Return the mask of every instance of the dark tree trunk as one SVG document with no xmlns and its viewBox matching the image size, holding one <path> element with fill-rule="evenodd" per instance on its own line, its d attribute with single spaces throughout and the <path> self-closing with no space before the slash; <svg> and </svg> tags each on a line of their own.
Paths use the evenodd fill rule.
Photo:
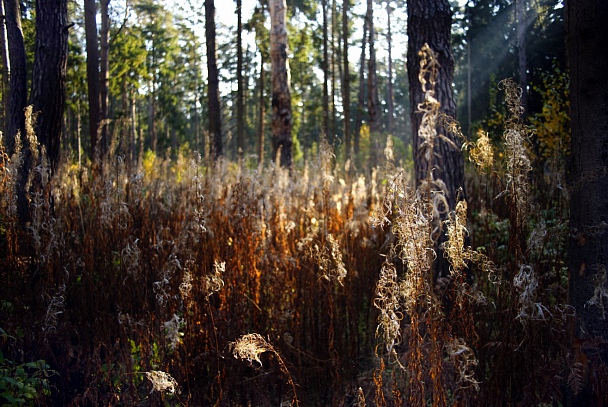
<svg viewBox="0 0 608 407">
<path fill-rule="evenodd" d="M 96 4 L 95 0 L 84 0 L 85 31 L 87 60 L 87 79 L 89 112 L 89 128 L 91 145 L 92 149 L 91 154 L 94 161 L 97 157 L 95 152 L 98 145 L 98 131 L 101 120 L 101 112 L 100 108 L 101 100 L 99 75 L 99 44 L 97 36 L 96 9 Z"/>
<path fill-rule="evenodd" d="M 280 153 L 280 165 L 287 168 L 291 167 L 292 155 L 292 120 L 288 57 L 288 47 L 286 23 L 286 0 L 270 0 L 269 4 L 271 19 L 270 41 L 271 45 L 270 52 L 272 71 L 272 108 L 273 112 L 272 127 L 273 161 Z"/>
<path fill-rule="evenodd" d="M 584 373 L 587 379 L 583 391 L 577 395 L 571 405 L 599 406 L 608 404 L 608 394 L 602 391 L 602 382 L 606 377 L 606 366 L 608 362 L 608 325 L 607 321 L 608 293 L 607 273 L 608 265 L 608 171 L 608 82 L 604 79 L 608 68 L 608 55 L 605 51 L 605 43 L 608 36 L 608 2 L 588 0 L 570 1 L 566 2 L 566 15 L 567 49 L 570 72 L 571 152 L 569 164 L 570 213 L 569 272 L 569 295 L 576 312 L 576 325 L 573 339 L 577 360 L 583 363 Z"/>
<path fill-rule="evenodd" d="M 366 19 L 368 29 L 369 43 L 368 78 L 368 96 L 367 103 L 369 115 L 370 137 L 374 139 L 373 135 L 377 135 L 381 130 L 379 97 L 378 94 L 377 71 L 377 67 L 375 49 L 375 33 L 373 21 L 373 0 L 368 0 Z M 370 158 L 375 155 L 377 146 L 372 146 L 374 151 L 370 152 Z"/>
<path fill-rule="evenodd" d="M 221 124 L 221 113 L 219 89 L 219 73 L 217 63 L 216 34 L 215 19 L 215 11 L 214 0 L 205 0 L 205 25 L 207 48 L 208 87 L 208 128 L 209 134 L 212 139 L 211 156 L 216 159 L 223 155 L 223 150 Z"/>
<path fill-rule="evenodd" d="M 12 72 L 10 79 L 9 89 L 8 112 L 6 135 L 6 146 L 10 155 L 14 150 L 14 140 L 17 133 L 21 134 L 22 141 L 25 136 L 25 119 L 24 110 L 27 104 L 27 64 L 24 38 L 21 24 L 19 4 L 19 0 L 4 0 L 7 32 L 9 59 Z"/>
<path fill-rule="evenodd" d="M 394 9 L 390 5 L 388 2 L 386 9 L 387 9 L 387 35 L 388 57 L 388 72 L 387 95 L 387 109 L 388 119 L 387 124 L 388 126 L 387 131 L 392 135 L 394 131 L 394 106 L 393 83 L 392 55 L 392 43 L 391 20 L 391 15 Z"/>
<path fill-rule="evenodd" d="M 109 12 L 109 4 L 110 0 L 100 0 L 101 27 L 100 34 L 100 68 L 99 72 L 100 92 L 100 100 L 101 136 L 102 156 L 106 157 L 110 145 L 108 125 L 109 109 L 109 31 L 110 27 Z"/>
<path fill-rule="evenodd" d="M 243 158 L 244 154 L 244 97 L 245 89 L 243 81 L 243 60 L 242 37 L 242 0 L 237 0 L 237 84 L 238 88 L 237 93 L 237 153 L 239 161 Z"/>
<path fill-rule="evenodd" d="M 10 77 L 10 58 L 8 52 L 8 38 L 6 24 L 6 14 L 3 0 L 0 0 L 0 42 L 1 60 L 3 68 L 2 75 L 2 96 L 3 106 L 1 127 L 3 131 L 6 131 L 8 119 L 8 108 L 9 110 L 8 96 Z"/>
<path fill-rule="evenodd" d="M 454 134 L 446 133 L 442 127 L 438 127 L 438 134 L 443 134 L 455 143 L 456 148 L 443 140 L 437 139 L 435 145 L 435 156 L 433 162 L 427 162 L 417 155 L 421 140 L 418 135 L 422 114 L 417 112 L 418 106 L 425 98 L 419 81 L 420 59 L 418 53 L 426 42 L 432 50 L 438 54 L 438 61 L 440 65 L 439 75 L 434 97 L 440 102 L 442 112 L 455 118 L 456 108 L 453 93 L 452 85 L 454 66 L 454 61 L 451 51 L 451 29 L 452 15 L 448 0 L 427 1 L 423 0 L 408 0 L 408 26 L 407 30 L 408 38 L 407 64 L 410 93 L 410 109 L 414 144 L 415 170 L 417 186 L 426 178 L 430 169 L 434 167 L 434 178 L 442 180 L 447 185 L 446 195 L 450 208 L 454 208 L 456 201 L 458 188 L 464 187 L 464 161 L 460 148 L 461 142 Z"/>
<path fill-rule="evenodd" d="M 265 124 L 265 95 L 264 91 L 265 87 L 265 82 L 264 55 L 261 51 L 260 74 L 259 84 L 260 88 L 259 101 L 259 111 L 258 134 L 258 155 L 259 163 L 263 165 L 264 157 L 264 146 L 265 142 L 264 138 Z"/>
<path fill-rule="evenodd" d="M 329 137 L 329 89 L 328 85 L 329 81 L 329 70 L 328 63 L 329 59 L 328 20 L 327 15 L 328 11 L 327 0 L 322 0 L 322 6 L 323 22 L 322 26 L 323 36 L 323 59 L 322 63 L 323 77 L 322 121 L 323 137 Z"/>
<path fill-rule="evenodd" d="M 419 81 L 420 63 L 419 52 L 425 43 L 436 53 L 440 67 L 434 96 L 440 103 L 440 111 L 455 118 L 456 109 L 452 86 L 454 61 L 451 50 L 451 32 L 452 14 L 448 0 L 408 0 L 408 16 L 407 29 L 408 39 L 407 66 L 410 91 L 410 110 L 411 114 L 416 185 L 419 186 L 429 175 L 431 170 L 435 180 L 441 180 L 445 185 L 443 189 L 449 208 L 440 208 L 454 210 L 458 196 L 464 199 L 464 159 L 460 148 L 461 142 L 456 135 L 448 132 L 439 125 L 437 129 L 437 135 L 443 135 L 453 143 L 450 143 L 440 137 L 435 138 L 432 160 L 427 161 L 421 153 L 421 139 L 418 134 L 423 114 L 417 112 L 418 106 L 425 98 Z M 442 253 L 440 244 L 446 239 L 443 233 L 438 237 L 437 248 L 436 274 L 443 275 L 448 274 L 448 264 Z"/>
<path fill-rule="evenodd" d="M 526 31 L 527 27 L 526 20 L 526 0 L 516 0 L 516 8 L 517 40 L 518 54 L 519 76 L 519 85 L 522 89 L 522 95 L 521 102 L 523 107 L 527 110 L 527 90 L 528 84 L 527 67 L 526 44 Z"/>
<path fill-rule="evenodd" d="M 361 47 L 361 52 L 359 68 L 359 84 L 357 104 L 357 108 L 355 112 L 354 144 L 354 151 L 356 157 L 359 153 L 359 148 L 362 122 L 364 113 L 364 109 L 363 109 L 365 98 L 365 62 L 367 39 L 367 24 L 364 22 L 363 33 L 363 37 Z"/>
<path fill-rule="evenodd" d="M 337 134 L 336 127 L 336 86 L 337 75 L 336 74 L 337 70 L 336 65 L 336 58 L 339 58 L 339 49 L 337 49 L 336 36 L 336 0 L 332 0 L 331 27 L 331 66 L 329 72 L 331 76 L 331 90 L 329 98 L 330 103 L 329 118 L 329 136 L 328 141 L 333 145 L 333 141 Z"/>
<path fill-rule="evenodd" d="M 46 149 L 52 172 L 56 172 L 59 160 L 62 118 L 64 109 L 66 72 L 67 68 L 68 42 L 67 0 L 36 0 L 36 26 L 35 55 L 30 103 L 33 107 L 33 112 L 37 114 L 35 131 L 39 141 Z"/>
<path fill-rule="evenodd" d="M 350 3 L 350 0 L 343 0 L 342 19 L 343 64 L 343 70 L 342 93 L 344 117 L 344 131 L 345 157 L 348 159 L 351 155 L 351 141 L 350 122 L 351 118 L 350 101 L 350 72 L 348 56 L 348 42 L 349 38 L 348 19 L 348 11 Z"/>
<path fill-rule="evenodd" d="M 136 107 L 136 91 L 132 89 L 130 101 L 131 105 L 130 114 L 130 158 L 131 168 L 136 168 L 137 164 L 137 136 L 138 132 L 137 130 Z"/>
</svg>

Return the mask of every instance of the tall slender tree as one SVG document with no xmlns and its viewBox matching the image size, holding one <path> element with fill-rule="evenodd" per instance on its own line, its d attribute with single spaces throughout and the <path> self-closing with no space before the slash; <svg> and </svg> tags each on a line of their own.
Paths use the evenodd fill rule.
<svg viewBox="0 0 608 407">
<path fill-rule="evenodd" d="M 100 0 L 100 14 L 101 18 L 100 41 L 100 67 L 99 71 L 100 97 L 101 143 L 103 157 L 107 154 L 109 146 L 109 132 L 108 128 L 109 110 L 109 50 L 110 46 L 109 41 L 110 19 L 109 14 L 109 6 L 110 0 Z"/>
<path fill-rule="evenodd" d="M 432 173 L 433 179 L 442 181 L 444 194 L 449 208 L 437 208 L 442 214 L 454 208 L 460 191 L 460 196 L 464 199 L 464 161 L 460 148 L 461 142 L 456 135 L 449 132 L 441 127 L 437 127 L 437 134 L 444 136 L 435 138 L 433 153 L 429 159 L 425 158 L 424 147 L 418 133 L 423 115 L 417 111 L 425 96 L 419 80 L 420 68 L 420 51 L 425 43 L 438 55 L 439 68 L 438 77 L 433 97 L 440 102 L 440 111 L 454 118 L 456 112 L 456 108 L 452 86 L 454 63 L 451 48 L 452 11 L 448 0 L 407 0 L 408 14 L 407 28 L 408 40 L 407 65 L 410 90 L 410 113 L 411 111 L 416 186 L 420 185 Z M 437 274 L 446 274 L 448 265 L 441 251 L 441 242 L 445 240 L 445 235 L 441 234 L 438 239 L 436 269 Z"/>
<path fill-rule="evenodd" d="M 89 116 L 89 129 L 93 160 L 96 156 L 95 151 L 98 146 L 98 131 L 101 120 L 101 99 L 99 75 L 99 48 L 97 26 L 97 9 L 95 0 L 84 0 L 85 31 L 87 61 L 87 78 L 88 94 Z"/>
<path fill-rule="evenodd" d="M 608 82 L 602 79 L 608 70 L 608 55 L 604 52 L 606 39 L 608 35 L 608 2 L 588 0 L 566 0 L 566 11 L 567 51 L 570 71 L 571 151 L 569 166 L 570 217 L 569 268 L 569 298 L 576 311 L 576 324 L 573 337 L 576 360 L 583 362 L 584 376 L 588 378 L 581 392 L 572 400 L 571 405 L 608 405 L 608 396 L 603 389 L 608 358 L 608 325 L 606 321 L 606 308 L 608 304 L 608 229 L 605 224 L 608 211 L 608 111 Z"/>
<path fill-rule="evenodd" d="M 2 94 L 1 92 L 3 108 L 1 125 L 6 132 L 7 119 L 8 117 L 8 102 L 7 104 L 10 78 L 10 62 L 8 46 L 8 37 L 6 25 L 6 18 L 4 1 L 0 0 L 0 50 L 1 54 L 0 59 L 2 63 Z"/>
<path fill-rule="evenodd" d="M 359 154 L 361 130 L 364 113 L 363 109 L 365 98 L 365 63 L 367 39 L 368 31 L 367 32 L 368 25 L 365 23 L 363 27 L 363 33 L 361 45 L 361 53 L 359 63 L 359 85 L 357 101 L 357 107 L 355 111 L 354 138 L 354 151 L 356 157 Z"/>
<path fill-rule="evenodd" d="M 12 72 L 9 85 L 8 116 L 7 125 L 5 133 L 6 137 L 5 141 L 8 151 L 12 154 L 14 147 L 14 139 L 17 133 L 25 136 L 25 121 L 24 110 L 27 104 L 27 61 L 24 38 L 21 21 L 19 0 L 4 0 L 8 44 L 9 62 Z"/>
<path fill-rule="evenodd" d="M 284 167 L 291 167 L 292 161 L 292 114 L 289 75 L 287 31 L 286 22 L 286 0 L 269 0 L 269 6 L 271 18 L 270 45 L 271 43 L 270 54 L 272 69 L 272 131 L 273 161 L 280 153 L 280 165 Z"/>
<path fill-rule="evenodd" d="M 321 0 L 323 20 L 322 24 L 323 40 L 323 56 L 322 60 L 323 82 L 323 95 L 322 118 L 322 126 L 324 137 L 329 137 L 329 108 L 330 110 L 329 101 L 329 49 L 328 26 L 328 7 L 327 0 Z"/>
<path fill-rule="evenodd" d="M 349 21 L 348 17 L 350 4 L 350 0 L 343 0 L 342 17 L 342 44 L 343 69 L 342 92 L 344 119 L 344 129 L 345 157 L 350 158 L 351 154 L 351 129 L 350 86 L 350 79 L 349 56 L 348 50 L 349 48 Z"/>
<path fill-rule="evenodd" d="M 526 0 L 516 0 L 516 23 L 518 56 L 519 76 L 519 85 L 522 89 L 522 96 L 521 103 L 524 108 L 528 107 L 527 98 L 528 100 L 528 82 L 526 46 L 526 37 L 527 23 L 526 25 L 527 7 Z"/>
<path fill-rule="evenodd" d="M 369 53 L 368 66 L 368 75 L 367 79 L 368 89 L 368 96 L 367 103 L 369 115 L 369 119 L 370 131 L 372 135 L 376 135 L 381 131 L 380 112 L 380 106 L 378 92 L 377 70 L 377 66 L 375 46 L 375 34 L 373 8 L 373 0 L 367 0 L 367 5 L 366 22 L 368 30 Z"/>
<path fill-rule="evenodd" d="M 244 154 L 244 130 L 245 125 L 244 118 L 244 98 L 245 90 L 243 78 L 243 57 L 242 34 L 243 27 L 242 20 L 242 0 L 237 0 L 236 12 L 237 14 L 237 155 L 240 160 Z"/>
<path fill-rule="evenodd" d="M 30 98 L 30 103 L 33 107 L 33 112 L 37 115 L 35 131 L 39 141 L 46 149 L 52 173 L 56 171 L 59 161 L 62 121 L 65 99 L 65 86 L 68 50 L 68 0 L 36 0 L 36 24 L 35 55 L 32 78 L 32 88 Z"/>
<path fill-rule="evenodd" d="M 222 129 L 221 126 L 221 112 L 219 86 L 219 72 L 217 62 L 216 30 L 215 21 L 215 7 L 214 0 L 205 0 L 205 28 L 207 48 L 208 91 L 208 131 L 212 139 L 212 148 L 211 146 L 212 157 L 217 158 L 223 155 Z"/>
<path fill-rule="evenodd" d="M 391 17 L 394 10 L 389 1 L 387 1 L 386 9 L 387 13 L 387 40 L 388 62 L 388 71 L 387 94 L 387 113 L 388 117 L 387 124 L 387 129 L 389 134 L 393 134 L 395 125 L 394 114 L 394 103 L 393 80 L 392 40 Z"/>
</svg>

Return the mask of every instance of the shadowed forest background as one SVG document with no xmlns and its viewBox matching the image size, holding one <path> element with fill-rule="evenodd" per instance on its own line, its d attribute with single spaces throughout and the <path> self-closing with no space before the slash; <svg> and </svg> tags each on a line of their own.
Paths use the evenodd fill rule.
<svg viewBox="0 0 608 407">
<path fill-rule="evenodd" d="M 608 405 L 607 245 L 605 216 L 608 200 L 606 87 L 600 79 L 608 67 L 601 45 L 608 6 L 582 0 L 573 5 L 561 0 L 390 0 L 246 0 L 224 5 L 210 1 L 168 2 L 145 0 L 0 0 L 2 57 L 0 173 L 0 405 L 5 406 L 515 406 Z"/>
</svg>

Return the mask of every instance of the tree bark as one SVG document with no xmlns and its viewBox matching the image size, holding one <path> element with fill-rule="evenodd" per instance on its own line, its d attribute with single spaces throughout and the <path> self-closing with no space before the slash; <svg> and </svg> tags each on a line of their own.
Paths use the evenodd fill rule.
<svg viewBox="0 0 608 407">
<path fill-rule="evenodd" d="M 237 88 L 238 86 L 237 95 L 237 155 L 240 162 L 244 155 L 244 98 L 245 88 L 243 82 L 243 61 L 242 32 L 243 28 L 242 23 L 242 0 L 237 0 Z"/>
<path fill-rule="evenodd" d="M 355 112 L 354 146 L 354 152 L 355 156 L 358 156 L 360 147 L 360 143 L 361 129 L 364 112 L 363 108 L 365 99 L 365 63 L 367 39 L 367 24 L 364 22 L 363 35 L 361 47 L 361 52 L 359 68 L 359 84 L 357 104 L 357 108 Z"/>
<path fill-rule="evenodd" d="M 322 6 L 323 22 L 322 26 L 323 36 L 323 59 L 322 63 L 323 77 L 323 92 L 322 120 L 323 136 L 327 138 L 329 135 L 329 89 L 328 85 L 329 81 L 329 70 L 328 63 L 329 59 L 328 20 L 327 15 L 328 11 L 327 0 L 322 0 Z"/>
<path fill-rule="evenodd" d="M 96 0 L 84 0 L 85 31 L 87 60 L 87 79 L 89 112 L 89 127 L 91 146 L 92 149 L 91 154 L 93 160 L 97 159 L 96 149 L 98 146 L 98 131 L 101 120 L 101 100 L 99 75 L 99 45 L 97 36 L 96 9 Z"/>
<path fill-rule="evenodd" d="M 0 32 L 1 60 L 3 68 L 2 77 L 2 99 L 3 103 L 2 120 L 2 129 L 6 131 L 8 120 L 8 110 L 9 108 L 8 97 L 10 78 L 10 60 L 8 48 L 8 37 L 6 25 L 6 14 L 3 0 L 0 0 Z"/>
<path fill-rule="evenodd" d="M 258 134 L 258 156 L 259 164 L 263 164 L 264 158 L 264 146 L 265 142 L 264 138 L 265 124 L 265 95 L 264 91 L 265 87 L 265 81 L 264 56 L 263 52 L 260 52 L 261 56 L 260 68 L 259 91 L 259 111 Z"/>
<path fill-rule="evenodd" d="M 570 301 L 576 312 L 576 321 L 573 340 L 577 361 L 581 362 L 588 379 L 583 390 L 575 398 L 572 405 L 608 405 L 608 395 L 601 390 L 601 376 L 608 363 L 608 325 L 606 321 L 608 302 L 607 270 L 608 266 L 608 227 L 607 223 L 608 203 L 608 83 L 604 78 L 608 69 L 608 56 L 605 51 L 605 41 L 608 36 L 608 2 L 585 0 L 567 0 L 566 5 L 566 46 L 570 72 L 571 150 L 569 162 L 570 220 L 569 265 L 569 291 Z"/>
<path fill-rule="evenodd" d="M 350 2 L 350 0 L 343 0 L 342 19 L 343 65 L 342 97 L 343 101 L 344 123 L 344 129 L 345 155 L 347 159 L 351 157 L 351 141 L 350 122 L 351 118 L 350 101 L 350 72 L 348 56 L 349 37 L 348 20 L 348 13 Z"/>
<path fill-rule="evenodd" d="M 102 157 L 106 157 L 110 145 L 108 125 L 109 111 L 109 31 L 110 27 L 109 10 L 109 4 L 110 0 L 100 0 L 101 27 L 100 34 L 100 68 L 99 72 L 100 92 L 100 103 L 101 135 Z"/>
<path fill-rule="evenodd" d="M 33 69 L 32 89 L 30 99 L 35 114 L 37 114 L 35 131 L 39 141 L 46 149 L 52 173 L 56 172 L 59 161 L 62 119 L 65 100 L 65 89 L 68 49 L 68 37 L 67 0 L 36 0 L 36 24 L 35 57 Z"/>
<path fill-rule="evenodd" d="M 421 138 L 417 137 L 422 115 L 417 113 L 419 104 L 425 99 L 418 76 L 420 71 L 420 57 L 418 53 L 424 44 L 428 43 L 431 49 L 437 53 L 440 66 L 437 85 L 435 91 L 435 97 L 441 104 L 440 110 L 451 117 L 455 117 L 456 109 L 452 86 L 454 66 L 454 61 L 451 50 L 451 27 L 452 15 L 448 0 L 437 0 L 433 1 L 419 0 L 408 0 L 408 26 L 407 30 L 408 38 L 407 64 L 410 93 L 410 109 L 414 144 L 415 172 L 417 185 L 427 177 L 429 171 L 433 168 L 435 179 L 440 179 L 447 185 L 446 196 L 451 209 L 455 207 L 458 188 L 464 187 L 464 161 L 460 148 L 461 142 L 454 134 L 448 133 L 442 128 L 438 126 L 438 134 L 443 134 L 452 141 L 454 145 L 438 138 L 435 145 L 435 156 L 433 162 L 427 162 L 418 156 Z"/>
<path fill-rule="evenodd" d="M 456 108 L 452 86 L 454 61 L 451 50 L 451 31 L 452 15 L 448 0 L 408 0 L 408 17 L 407 28 L 408 40 L 407 65 L 410 90 L 410 110 L 412 125 L 414 160 L 416 186 L 420 185 L 432 172 L 434 180 L 441 180 L 446 185 L 442 188 L 449 208 L 438 208 L 444 213 L 438 222 L 443 221 L 448 211 L 454 209 L 458 197 L 465 199 L 464 161 L 460 146 L 461 142 L 456 135 L 446 131 L 440 124 L 437 128 L 437 134 L 445 136 L 451 143 L 440 137 L 435 138 L 432 159 L 427 161 L 422 154 L 421 139 L 418 134 L 423 114 L 418 113 L 418 105 L 424 101 L 424 95 L 419 81 L 420 65 L 419 52 L 426 42 L 437 55 L 439 66 L 440 64 L 434 96 L 440 103 L 440 111 L 455 118 Z M 442 252 L 441 245 L 446 238 L 443 231 L 438 237 L 436 244 L 437 258 L 435 265 L 435 275 L 448 275 L 449 265 Z"/>
<path fill-rule="evenodd" d="M 27 104 L 27 64 L 24 38 L 21 24 L 19 0 L 4 0 L 8 43 L 9 61 L 12 71 L 9 87 L 8 110 L 8 114 L 6 132 L 6 146 L 10 155 L 14 152 L 14 143 L 16 134 L 20 132 L 22 141 L 25 136 L 25 115 L 24 110 Z"/>
<path fill-rule="evenodd" d="M 205 25 L 207 49 L 208 89 L 208 128 L 209 134 L 212 139 L 211 154 L 214 159 L 216 159 L 223 155 L 222 133 L 221 126 L 221 111 L 219 89 L 219 73 L 217 65 L 217 56 L 214 0 L 205 0 Z"/>
<path fill-rule="evenodd" d="M 522 90 L 522 95 L 521 102 L 524 109 L 527 109 L 527 97 L 528 93 L 527 90 L 528 84 L 527 67 L 526 44 L 526 0 L 516 0 L 516 7 L 517 41 L 518 53 L 519 75 L 519 85 Z"/>
<path fill-rule="evenodd" d="M 393 82 L 392 54 L 392 43 L 391 20 L 391 15 L 394 10 L 390 5 L 390 1 L 386 6 L 387 14 L 387 35 L 388 57 L 388 72 L 387 95 L 387 107 L 388 119 L 387 124 L 388 126 L 387 131 L 392 135 L 394 131 L 394 105 Z"/>
<path fill-rule="evenodd" d="M 369 40 L 368 81 L 368 97 L 367 102 L 369 115 L 370 137 L 374 139 L 373 134 L 377 135 L 381 130 L 377 76 L 377 68 L 375 48 L 375 35 L 373 19 L 373 0 L 368 0 L 367 5 L 367 21 Z M 370 157 L 374 155 L 375 151 L 370 152 Z"/>
<path fill-rule="evenodd" d="M 280 153 L 280 166 L 290 168 L 292 159 L 292 118 L 288 60 L 287 55 L 288 48 L 286 22 L 286 0 L 270 0 L 269 5 L 271 20 L 270 42 L 271 44 L 270 53 L 272 69 L 272 108 L 273 112 L 272 123 L 273 161 Z"/>
</svg>

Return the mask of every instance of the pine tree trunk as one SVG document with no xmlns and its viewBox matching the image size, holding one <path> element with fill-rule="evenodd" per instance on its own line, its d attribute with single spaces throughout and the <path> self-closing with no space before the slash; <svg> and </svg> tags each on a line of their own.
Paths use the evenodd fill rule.
<svg viewBox="0 0 608 407">
<path fill-rule="evenodd" d="M 110 0 L 100 0 L 101 27 L 100 34 L 100 71 L 99 75 L 100 89 L 100 117 L 102 125 L 101 132 L 102 157 L 107 156 L 110 143 L 108 126 L 109 110 L 109 43 L 108 39 L 110 26 L 109 13 L 109 4 Z"/>
<path fill-rule="evenodd" d="M 323 137 L 329 137 L 329 89 L 328 85 L 329 81 L 329 69 L 328 65 L 329 57 L 328 23 L 327 15 L 328 11 L 327 0 L 322 0 L 323 26 L 322 25 L 323 37 L 323 59 L 322 63 L 323 75 L 323 94 L 322 119 Z"/>
<path fill-rule="evenodd" d="M 205 0 L 205 22 L 207 49 L 208 87 L 208 130 L 213 143 L 211 150 L 211 156 L 216 159 L 223 155 L 222 133 L 221 126 L 221 113 L 219 89 L 219 72 L 217 64 L 216 30 L 215 23 L 215 11 L 214 0 Z"/>
<path fill-rule="evenodd" d="M 87 60 L 87 79 L 89 112 L 89 127 L 91 146 L 92 149 L 91 154 L 93 160 L 97 159 L 96 149 L 98 146 L 98 131 L 101 120 L 101 100 L 99 74 L 99 45 L 97 36 L 96 9 L 96 0 L 84 0 L 85 31 Z"/>
<path fill-rule="evenodd" d="M 420 58 L 418 53 L 425 43 L 429 44 L 430 48 L 437 53 L 440 66 L 438 81 L 435 91 L 435 97 L 441 104 L 441 111 L 446 114 L 455 117 L 456 107 L 454 99 L 452 85 L 454 66 L 454 61 L 451 51 L 451 26 L 452 16 L 449 2 L 445 0 L 428 1 L 424 0 L 408 0 L 408 43 L 407 60 L 408 76 L 410 87 L 410 107 L 414 145 L 416 181 L 418 185 L 426 178 L 430 169 L 434 168 L 435 179 L 440 179 L 447 185 L 446 195 L 451 209 L 455 206 L 458 187 L 464 187 L 464 162 L 460 149 L 461 141 L 454 135 L 446 132 L 442 127 L 438 127 L 438 134 L 443 134 L 455 143 L 456 148 L 443 140 L 437 139 L 434 152 L 436 156 L 433 162 L 426 162 L 417 156 L 421 141 L 418 135 L 422 115 L 417 112 L 419 104 L 425 99 L 418 76 L 420 71 Z"/>
<path fill-rule="evenodd" d="M 331 66 L 330 70 L 331 82 L 331 91 L 329 101 L 329 136 L 328 140 L 332 145 L 337 134 L 336 127 L 336 84 L 337 77 L 336 74 L 336 59 L 340 52 L 336 48 L 336 0 L 332 0 L 331 27 Z"/>
<path fill-rule="evenodd" d="M 392 43 L 391 20 L 391 16 L 393 9 L 389 3 L 387 6 L 387 35 L 388 57 L 388 73 L 387 94 L 388 132 L 392 135 L 394 131 L 394 106 L 393 83 L 392 51 Z"/>
<path fill-rule="evenodd" d="M 359 84 L 357 106 L 355 113 L 354 145 L 354 151 L 356 157 L 359 154 L 361 130 L 362 122 L 364 113 L 363 109 L 365 98 L 365 63 L 367 39 L 367 25 L 365 22 L 363 29 L 363 35 L 361 47 L 361 52 L 359 68 Z"/>
<path fill-rule="evenodd" d="M 271 18 L 270 45 L 270 53 L 272 69 L 272 108 L 273 112 L 272 121 L 273 161 L 280 153 L 280 166 L 290 168 L 292 159 L 292 120 L 288 57 L 288 47 L 286 23 L 286 0 L 269 0 L 269 6 Z"/>
<path fill-rule="evenodd" d="M 2 96 L 3 106 L 1 126 L 2 130 L 6 131 L 7 127 L 9 110 L 8 96 L 10 79 L 10 61 L 8 47 L 8 37 L 6 25 L 6 14 L 3 0 L 0 0 L 0 44 L 1 60 L 3 68 L 2 75 Z"/>
<path fill-rule="evenodd" d="M 17 133 L 21 133 L 22 141 L 25 135 L 25 121 L 24 110 L 27 104 L 27 67 L 25 45 L 21 22 L 20 13 L 19 0 L 4 0 L 6 20 L 9 58 L 9 62 L 12 72 L 10 79 L 8 103 L 8 116 L 5 141 L 8 152 L 12 154 L 14 150 L 14 140 Z"/>
<path fill-rule="evenodd" d="M 237 88 L 237 155 L 240 162 L 244 155 L 244 97 L 245 89 L 243 81 L 243 68 L 242 25 L 242 0 L 237 0 Z"/>
<path fill-rule="evenodd" d="M 137 129 L 136 106 L 136 92 L 132 88 L 130 101 L 131 105 L 130 114 L 130 123 L 131 121 L 130 130 L 130 158 L 131 168 L 135 168 L 137 165 Z"/>
<path fill-rule="evenodd" d="M 65 88 L 67 68 L 68 44 L 68 37 L 67 0 L 36 0 L 36 25 L 35 56 L 32 79 L 32 88 L 30 102 L 33 106 L 33 112 L 37 115 L 35 131 L 39 141 L 45 148 L 53 174 L 57 169 L 59 159 L 62 121 L 65 99 Z"/>
<path fill-rule="evenodd" d="M 265 95 L 264 91 L 265 87 L 265 82 L 264 55 L 261 51 L 260 73 L 259 88 L 260 86 L 259 95 L 259 107 L 258 142 L 258 156 L 259 164 L 263 164 L 264 160 L 264 146 L 265 142 L 264 138 L 265 124 Z"/>
<path fill-rule="evenodd" d="M 351 157 L 351 141 L 350 122 L 351 118 L 350 101 L 350 72 L 348 56 L 349 35 L 348 22 L 348 12 L 350 0 L 344 0 L 342 12 L 342 23 L 343 63 L 343 70 L 342 93 L 344 117 L 344 132 L 345 152 L 345 156 L 347 159 Z"/>
<path fill-rule="evenodd" d="M 568 249 L 569 277 L 569 296 L 576 313 L 576 324 L 573 337 L 576 360 L 582 364 L 583 374 L 587 378 L 584 389 L 574 398 L 571 405 L 592 406 L 608 405 L 608 394 L 602 391 L 605 381 L 608 362 L 608 325 L 606 321 L 608 310 L 608 228 L 606 216 L 608 212 L 608 114 L 608 83 L 604 78 L 608 69 L 608 56 L 605 51 L 605 42 L 608 37 L 608 2 L 588 0 L 570 1 L 566 2 L 566 51 L 568 55 L 570 72 L 571 150 L 569 161 L 570 222 L 570 240 Z"/>
<path fill-rule="evenodd" d="M 373 11 L 373 0 L 368 0 L 367 17 L 367 21 L 369 36 L 369 52 L 368 67 L 367 88 L 368 92 L 367 97 L 367 105 L 369 117 L 370 137 L 370 150 L 368 156 L 368 167 L 372 167 L 379 162 L 382 156 L 382 149 L 380 143 L 380 133 L 382 129 L 378 88 L 377 69 L 377 65 L 375 45 L 375 33 Z"/>
<path fill-rule="evenodd" d="M 523 107 L 527 110 L 527 90 L 528 84 L 527 67 L 526 44 L 526 0 L 516 0 L 517 40 L 519 72 L 519 85 L 523 90 L 521 101 Z"/>
<path fill-rule="evenodd" d="M 439 124 L 437 128 L 437 134 L 445 136 L 451 143 L 438 136 L 434 142 L 434 154 L 428 162 L 421 153 L 421 139 L 418 135 L 422 114 L 417 112 L 418 106 L 425 98 L 419 81 L 420 63 L 419 52 L 426 42 L 436 54 L 440 65 L 434 97 L 440 102 L 440 111 L 455 118 L 456 108 L 452 86 L 454 61 L 451 50 L 451 31 L 452 15 L 448 0 L 408 0 L 408 40 L 407 65 L 410 90 L 410 110 L 411 114 L 416 185 L 419 186 L 432 170 L 433 180 L 440 180 L 446 185 L 442 188 L 449 208 L 439 208 L 440 211 L 454 210 L 458 196 L 464 199 L 464 161 L 460 146 L 461 142 L 456 135 L 448 132 Z M 436 243 L 437 259 L 435 263 L 435 275 L 447 275 L 449 266 L 441 249 L 441 244 L 445 239 L 445 234 L 441 233 Z"/>
</svg>

